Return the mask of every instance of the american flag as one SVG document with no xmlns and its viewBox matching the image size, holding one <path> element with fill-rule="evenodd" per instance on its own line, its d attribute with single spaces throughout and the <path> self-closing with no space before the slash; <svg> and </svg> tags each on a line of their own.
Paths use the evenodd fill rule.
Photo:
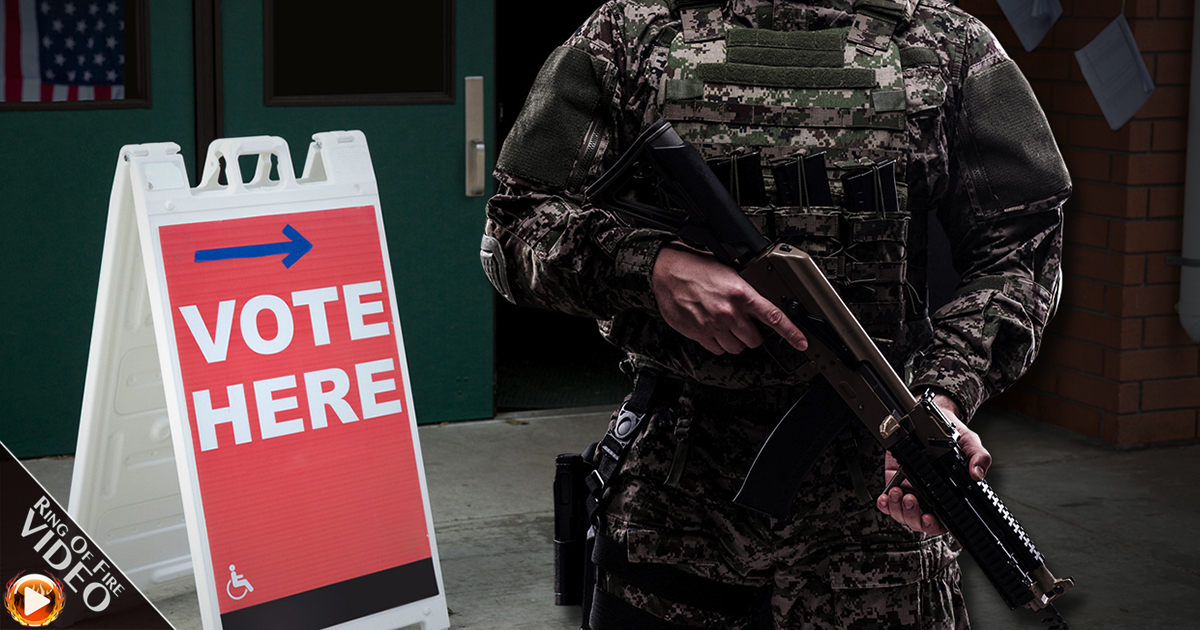
<svg viewBox="0 0 1200 630">
<path fill-rule="evenodd" d="M 0 102 L 34 102 L 109 100 L 125 98 L 124 9 L 123 0 L 0 0 L 3 10 L 0 17 Z"/>
</svg>

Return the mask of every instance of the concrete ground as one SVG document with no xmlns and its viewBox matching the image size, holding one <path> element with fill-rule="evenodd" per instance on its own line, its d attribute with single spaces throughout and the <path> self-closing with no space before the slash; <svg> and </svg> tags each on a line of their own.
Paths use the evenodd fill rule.
<svg viewBox="0 0 1200 630">
<path fill-rule="evenodd" d="M 985 408 L 973 424 L 997 460 L 988 478 L 1045 556 L 1052 573 L 1075 578 L 1076 586 L 1057 607 L 1076 630 L 1200 628 L 1200 444 L 1120 451 L 1009 412 Z M 569 630 L 579 628 L 579 608 L 553 605 L 551 489 L 555 454 L 576 451 L 602 434 L 609 410 L 591 408 L 510 415 L 490 421 L 421 427 L 420 432 L 452 629 Z M 1033 612 L 1008 610 L 970 559 L 964 556 L 965 587 L 973 628 L 983 630 L 1045 628 Z M 70 485 L 71 457 L 25 461 L 30 469 L 64 505 Z M 201 629 L 194 591 L 154 603 L 178 630 Z"/>
</svg>

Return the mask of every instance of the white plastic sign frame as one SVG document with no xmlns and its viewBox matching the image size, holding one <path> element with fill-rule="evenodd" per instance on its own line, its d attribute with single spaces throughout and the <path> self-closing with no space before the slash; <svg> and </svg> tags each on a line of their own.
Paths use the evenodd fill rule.
<svg viewBox="0 0 1200 630">
<path fill-rule="evenodd" d="M 193 569 L 202 622 L 206 629 L 235 630 L 261 627 L 379 629 L 419 624 L 427 630 L 448 629 L 449 623 L 392 276 L 375 178 L 365 137 L 358 130 L 314 134 L 302 178 L 296 179 L 285 140 L 265 136 L 217 140 L 210 146 L 200 186 L 190 188 L 178 144 L 128 145 L 121 150 L 112 193 L 69 511 L 142 589 L 170 593 Z M 256 174 L 244 182 L 238 159 L 256 156 Z M 190 554 L 179 547 L 184 529 Z"/>
</svg>

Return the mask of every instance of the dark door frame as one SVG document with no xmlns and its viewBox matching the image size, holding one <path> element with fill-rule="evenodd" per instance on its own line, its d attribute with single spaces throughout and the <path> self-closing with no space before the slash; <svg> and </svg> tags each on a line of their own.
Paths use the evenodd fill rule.
<svg viewBox="0 0 1200 630">
<path fill-rule="evenodd" d="M 208 148 L 212 141 L 224 135 L 221 23 L 221 0 L 194 0 L 194 14 L 193 27 L 194 55 L 196 155 L 195 168 L 197 185 L 202 175 Z"/>
</svg>

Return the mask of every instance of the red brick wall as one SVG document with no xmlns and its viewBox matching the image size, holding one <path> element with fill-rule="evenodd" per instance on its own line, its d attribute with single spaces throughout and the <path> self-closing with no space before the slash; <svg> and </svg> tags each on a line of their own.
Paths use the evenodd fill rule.
<svg viewBox="0 0 1200 630">
<path fill-rule="evenodd" d="M 1179 298 L 1179 267 L 1166 265 L 1166 257 L 1180 255 L 1192 34 L 1193 0 L 1127 0 L 1125 12 L 1157 89 L 1131 121 L 1115 132 L 1108 127 L 1074 56 L 1121 12 L 1122 0 L 1062 0 L 1063 16 L 1033 53 L 1025 53 L 995 0 L 961 0 L 958 5 L 987 22 L 1028 78 L 1047 115 L 1074 182 L 1074 194 L 1065 207 L 1064 293 L 1060 310 L 1047 331 L 1041 355 L 1029 373 L 995 403 L 1069 429 L 1119 445 L 1197 439 L 1200 403 L 1200 347 L 1183 331 L 1174 307 Z"/>
</svg>

